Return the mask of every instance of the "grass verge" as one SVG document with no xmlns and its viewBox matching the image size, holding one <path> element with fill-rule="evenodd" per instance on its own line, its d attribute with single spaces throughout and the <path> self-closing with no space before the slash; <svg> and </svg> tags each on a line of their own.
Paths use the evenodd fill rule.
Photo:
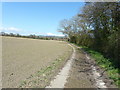
<svg viewBox="0 0 120 90">
<path fill-rule="evenodd" d="M 114 80 L 115 85 L 117 85 L 120 89 L 120 72 L 119 74 L 120 70 L 120 69 L 119 69 L 113 66 L 115 65 L 111 62 L 111 60 L 106 58 L 100 53 L 90 49 L 84 46 L 81 46 L 82 50 L 83 49 L 88 53 L 89 53 L 92 58 L 95 59 L 95 60 L 99 66 L 106 70 L 107 73 L 110 79 Z"/>
</svg>

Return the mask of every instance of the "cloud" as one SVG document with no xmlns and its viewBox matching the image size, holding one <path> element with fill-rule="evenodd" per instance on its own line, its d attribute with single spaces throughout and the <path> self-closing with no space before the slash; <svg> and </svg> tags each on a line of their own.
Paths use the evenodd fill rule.
<svg viewBox="0 0 120 90">
<path fill-rule="evenodd" d="M 14 27 L 10 27 L 8 28 L 7 29 L 7 30 L 14 31 L 22 31 L 19 29 Z"/>
<path fill-rule="evenodd" d="M 62 34 L 56 34 L 52 33 L 48 32 L 50 33 L 38 32 L 30 32 L 29 34 L 41 35 L 46 36 L 60 36 L 61 37 L 65 35 Z"/>
<path fill-rule="evenodd" d="M 45 35 L 50 36 L 65 36 L 62 34 L 58 34 L 48 33 Z"/>
<path fill-rule="evenodd" d="M 6 28 L 5 27 L 1 27 L 0 30 L 1 31 L 22 31 L 19 29 L 14 27 L 10 27 Z"/>
<path fill-rule="evenodd" d="M 28 35 L 33 34 L 38 35 L 51 36 L 60 36 L 61 37 L 65 35 L 61 34 L 57 34 L 51 33 L 49 31 L 49 33 L 35 32 L 23 30 L 19 29 L 15 27 L 0 27 L 0 32 L 11 33 L 18 33 L 22 35 Z"/>
<path fill-rule="evenodd" d="M 61 37 L 65 35 L 62 34 L 56 34 L 52 33 L 48 32 L 50 33 L 38 32 L 29 32 L 29 34 L 41 35 L 46 36 L 60 36 Z"/>
<path fill-rule="evenodd" d="M 17 33 L 21 31 L 22 30 L 14 27 L 0 27 L 0 31 L 3 32 L 9 32 L 14 33 L 12 32 Z"/>
<path fill-rule="evenodd" d="M 51 33 L 47 33 L 48 36 L 55 36 L 56 34 Z"/>
</svg>

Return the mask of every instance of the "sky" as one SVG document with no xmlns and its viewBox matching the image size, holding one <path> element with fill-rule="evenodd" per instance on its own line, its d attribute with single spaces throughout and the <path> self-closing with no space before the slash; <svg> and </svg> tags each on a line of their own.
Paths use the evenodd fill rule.
<svg viewBox="0 0 120 90">
<path fill-rule="evenodd" d="M 18 33 L 22 35 L 36 34 L 37 35 L 49 35 L 62 36 L 63 34 L 59 32 L 58 31 L 59 26 L 59 22 L 64 19 L 69 19 L 71 18 L 79 12 L 80 12 L 85 3 L 83 2 L 3 2 L 2 5 L 2 27 L 0 27 L 0 30 L 3 30 L 5 32 L 11 33 L 10 32 L 14 33 Z"/>
</svg>

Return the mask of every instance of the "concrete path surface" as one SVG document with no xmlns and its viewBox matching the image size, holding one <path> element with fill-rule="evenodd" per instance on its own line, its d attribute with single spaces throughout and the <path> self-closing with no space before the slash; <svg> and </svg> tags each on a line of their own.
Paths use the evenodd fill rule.
<svg viewBox="0 0 120 90">
<path fill-rule="evenodd" d="M 55 78 L 53 81 L 51 81 L 50 85 L 45 88 L 64 88 L 65 83 L 67 82 L 67 78 L 69 77 L 69 71 L 71 68 L 72 63 L 75 57 L 75 49 L 72 45 L 68 44 L 70 46 L 73 48 L 73 52 L 71 57 L 67 62 L 60 72 Z"/>
</svg>

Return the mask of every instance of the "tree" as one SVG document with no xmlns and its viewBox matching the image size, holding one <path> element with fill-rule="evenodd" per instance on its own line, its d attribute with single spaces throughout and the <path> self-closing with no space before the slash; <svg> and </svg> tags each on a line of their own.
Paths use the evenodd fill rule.
<svg viewBox="0 0 120 90">
<path fill-rule="evenodd" d="M 63 20 L 60 24 L 60 28 L 59 30 L 68 36 L 70 40 L 70 42 L 75 43 L 79 45 L 84 45 L 92 48 L 93 49 L 98 51 L 102 53 L 107 57 L 114 59 L 114 62 L 119 63 L 120 63 L 119 59 L 120 57 L 120 22 L 120 2 L 89 2 L 91 3 L 86 3 L 82 11 L 82 13 L 80 13 L 69 20 Z M 119 65 L 118 67 L 120 67 Z"/>
</svg>

